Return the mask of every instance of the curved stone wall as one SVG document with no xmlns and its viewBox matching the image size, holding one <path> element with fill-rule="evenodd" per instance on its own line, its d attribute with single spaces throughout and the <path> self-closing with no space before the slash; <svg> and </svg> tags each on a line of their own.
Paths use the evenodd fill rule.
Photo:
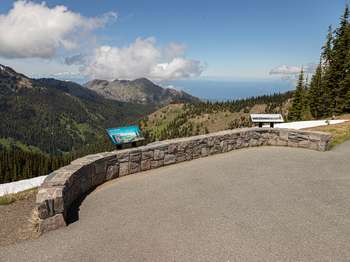
<svg viewBox="0 0 350 262">
<path fill-rule="evenodd" d="M 323 151 L 328 149 L 331 136 L 325 133 L 283 129 L 257 128 L 229 130 L 210 134 L 158 142 L 141 147 L 86 156 L 74 161 L 69 165 L 56 170 L 47 177 L 39 189 L 36 200 L 36 207 L 33 213 L 36 222 L 35 226 L 39 233 L 53 230 L 66 225 L 68 211 L 72 204 L 97 186 L 109 180 L 119 177 L 168 165 L 242 148 L 268 145 L 297 147 Z"/>
</svg>

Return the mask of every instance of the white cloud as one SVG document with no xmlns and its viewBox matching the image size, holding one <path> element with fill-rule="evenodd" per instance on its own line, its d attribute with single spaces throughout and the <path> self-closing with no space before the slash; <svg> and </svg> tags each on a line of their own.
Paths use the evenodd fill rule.
<svg viewBox="0 0 350 262">
<path fill-rule="evenodd" d="M 301 71 L 302 67 L 306 74 L 312 74 L 315 72 L 317 65 L 313 63 L 309 63 L 309 64 L 302 66 L 296 66 L 282 65 L 275 68 L 270 71 L 270 75 L 280 75 L 285 77 L 286 76 L 293 76 L 298 75 Z"/>
<path fill-rule="evenodd" d="M 163 48 L 157 47 L 155 38 L 137 38 L 133 43 L 126 47 L 103 46 L 96 48 L 92 56 L 87 57 L 83 59 L 84 63 L 82 67 L 82 73 L 90 78 L 94 78 L 110 80 L 117 79 L 132 79 L 142 77 L 146 77 L 156 81 L 181 79 L 200 75 L 203 70 L 203 66 L 199 61 L 185 58 L 184 56 L 185 46 L 173 43 Z"/>
<path fill-rule="evenodd" d="M 186 59 L 185 58 L 177 57 L 169 62 L 156 64 L 151 70 L 150 75 L 151 78 L 157 80 L 171 80 L 189 78 L 199 76 L 203 70 L 203 68 L 199 61 Z"/>
<path fill-rule="evenodd" d="M 100 17 L 86 17 L 71 11 L 66 7 L 62 5 L 51 7 L 44 2 L 40 3 L 24 0 L 14 2 L 12 9 L 5 13 L 0 15 L 0 55 L 4 60 L 16 62 L 24 59 L 32 68 L 28 71 L 33 71 L 32 59 L 40 61 L 36 64 L 41 71 L 47 71 L 43 62 L 54 60 L 62 65 L 45 75 L 57 77 L 78 77 L 75 70 L 74 76 L 68 72 L 72 69 L 80 68 L 81 77 L 106 79 L 110 80 L 118 78 L 123 79 L 132 79 L 142 77 L 146 77 L 155 81 L 172 80 L 199 76 L 204 68 L 200 61 L 186 58 L 185 54 L 186 46 L 176 43 L 171 43 L 164 47 L 157 46 L 155 38 L 138 38 L 128 46 L 120 47 L 110 45 L 96 46 L 92 31 L 105 25 L 116 18 L 116 13 L 112 12 L 104 14 Z"/>
<path fill-rule="evenodd" d="M 53 58 L 60 48 L 71 50 L 80 46 L 81 36 L 88 33 L 97 28 L 102 26 L 112 18 L 116 18 L 116 14 L 112 12 L 104 15 L 98 18 L 89 18 L 82 16 L 67 9 L 67 7 L 61 5 L 50 8 L 44 2 L 39 4 L 29 1 L 16 1 L 10 11 L 6 14 L 0 15 L 0 56 L 7 58 L 28 58 L 32 57 L 47 58 Z"/>
</svg>

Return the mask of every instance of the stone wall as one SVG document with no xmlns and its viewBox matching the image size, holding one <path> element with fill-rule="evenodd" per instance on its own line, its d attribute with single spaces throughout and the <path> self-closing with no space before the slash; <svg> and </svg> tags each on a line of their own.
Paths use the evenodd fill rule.
<svg viewBox="0 0 350 262">
<path fill-rule="evenodd" d="M 172 164 L 242 148 L 268 145 L 297 147 L 323 151 L 328 149 L 331 138 L 329 134 L 318 132 L 311 132 L 283 129 L 257 128 L 230 130 L 204 135 L 158 142 L 141 147 L 91 155 L 73 161 L 70 165 L 60 168 L 49 175 L 39 189 L 36 200 L 36 207 L 33 212 L 36 223 L 36 228 L 40 234 L 66 225 L 69 209 L 73 203 L 102 183 L 115 178 Z"/>
</svg>

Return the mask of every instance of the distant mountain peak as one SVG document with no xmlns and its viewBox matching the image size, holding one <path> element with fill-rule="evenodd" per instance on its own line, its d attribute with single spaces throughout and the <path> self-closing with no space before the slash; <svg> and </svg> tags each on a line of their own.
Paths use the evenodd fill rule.
<svg viewBox="0 0 350 262">
<path fill-rule="evenodd" d="M 1 90 L 0 90 L 2 95 L 3 94 L 10 92 L 15 92 L 21 89 L 26 88 L 31 88 L 33 87 L 33 83 L 31 79 L 24 75 L 16 72 L 15 70 L 10 67 L 0 64 L 0 70 Z"/>
<path fill-rule="evenodd" d="M 17 74 L 23 76 L 21 77 L 26 77 L 23 75 L 18 73 L 13 69 L 10 67 L 0 64 L 0 71 L 3 73 L 7 73 L 12 75 Z"/>
<path fill-rule="evenodd" d="M 138 78 L 134 80 L 133 80 L 130 82 L 136 83 L 151 84 L 155 85 L 154 84 L 151 80 L 150 80 L 144 77 L 142 78 Z"/>
<path fill-rule="evenodd" d="M 105 80 L 93 80 L 85 84 L 86 87 L 98 93 L 106 98 L 119 101 L 136 103 L 145 104 L 166 105 L 173 102 L 199 102 L 199 99 L 185 92 L 172 89 L 164 88 L 154 83 L 150 80 L 144 77 L 133 80 L 122 80 L 116 79 L 110 82 Z"/>
</svg>

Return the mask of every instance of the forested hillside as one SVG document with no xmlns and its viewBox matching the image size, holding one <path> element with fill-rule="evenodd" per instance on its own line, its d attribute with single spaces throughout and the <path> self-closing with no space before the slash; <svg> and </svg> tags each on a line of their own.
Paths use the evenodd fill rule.
<svg viewBox="0 0 350 262">
<path fill-rule="evenodd" d="M 48 173 L 53 170 L 68 163 L 71 159 L 85 154 L 104 151 L 112 148 L 106 137 L 105 128 L 135 123 L 155 109 L 154 105 L 144 105 L 121 102 L 107 99 L 90 90 L 75 83 L 50 79 L 31 79 L 19 73 L 8 67 L 0 65 L 0 183 L 12 181 Z"/>
<path fill-rule="evenodd" d="M 288 118 L 290 120 L 305 120 L 313 118 L 317 118 L 328 117 L 350 112 L 350 38 L 349 7 L 347 4 L 344 13 L 340 20 L 340 26 L 334 30 L 329 26 L 327 38 L 322 50 L 319 64 L 315 73 L 312 78 L 311 83 L 306 83 L 303 70 L 300 74 L 298 83 Z"/>
<path fill-rule="evenodd" d="M 226 129 L 230 129 L 251 126 L 249 113 L 282 113 L 285 117 L 288 113 L 289 102 L 293 94 L 291 91 L 283 94 L 276 94 L 231 101 L 221 102 L 204 102 L 193 104 L 172 104 L 157 111 L 141 121 L 141 126 L 146 136 L 149 141 L 162 140 L 167 139 L 208 133 Z"/>
</svg>

